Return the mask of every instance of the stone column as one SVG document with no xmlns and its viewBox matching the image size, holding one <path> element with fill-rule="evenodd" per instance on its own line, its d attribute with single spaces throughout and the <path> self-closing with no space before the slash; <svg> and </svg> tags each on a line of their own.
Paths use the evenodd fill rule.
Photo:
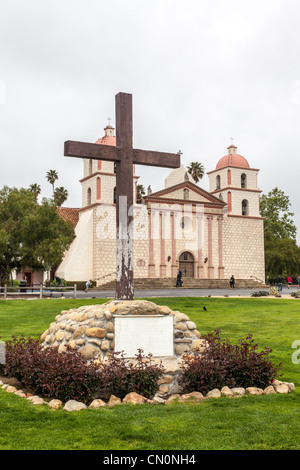
<svg viewBox="0 0 300 470">
<path fill-rule="evenodd" d="M 149 257 L 148 274 L 150 278 L 152 277 L 156 277 L 155 274 L 154 252 L 153 241 L 153 224 L 154 212 L 152 209 L 148 210 L 148 216 L 149 236 Z"/>
<path fill-rule="evenodd" d="M 165 221 L 166 215 L 165 211 L 161 211 L 160 214 L 160 246 L 161 250 L 160 270 L 160 277 L 165 279 L 166 275 L 166 269 L 165 248 Z"/>
<path fill-rule="evenodd" d="M 217 216 L 218 226 L 218 250 L 219 258 L 218 275 L 219 279 L 223 279 L 224 277 L 223 255 L 223 216 L 219 216 L 218 218 Z"/>
<path fill-rule="evenodd" d="M 172 247 L 172 264 L 171 269 L 172 273 L 172 277 L 176 277 L 178 268 L 176 261 L 176 234 L 175 232 L 176 228 L 176 224 L 177 214 L 174 210 L 171 214 L 171 227 Z"/>
<path fill-rule="evenodd" d="M 204 274 L 203 253 L 203 239 L 204 231 L 203 233 L 204 218 L 203 214 L 196 214 L 197 232 L 197 247 L 198 257 L 197 276 L 200 280 L 200 278 L 204 278 Z"/>
<path fill-rule="evenodd" d="M 213 255 L 212 250 L 213 245 L 212 240 L 212 226 L 213 216 L 209 216 L 207 217 L 208 225 L 208 278 L 213 280 L 214 276 Z"/>
</svg>

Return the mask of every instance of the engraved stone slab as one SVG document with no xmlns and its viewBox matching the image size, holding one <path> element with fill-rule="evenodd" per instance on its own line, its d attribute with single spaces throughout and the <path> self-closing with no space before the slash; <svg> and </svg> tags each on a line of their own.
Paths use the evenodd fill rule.
<svg viewBox="0 0 300 470">
<path fill-rule="evenodd" d="M 138 349 L 142 349 L 145 355 L 151 354 L 155 357 L 165 357 L 174 355 L 173 336 L 174 320 L 172 315 L 167 316 L 163 315 L 114 315 L 115 321 L 115 351 L 119 352 L 124 351 L 124 357 L 134 357 L 138 353 Z"/>
</svg>

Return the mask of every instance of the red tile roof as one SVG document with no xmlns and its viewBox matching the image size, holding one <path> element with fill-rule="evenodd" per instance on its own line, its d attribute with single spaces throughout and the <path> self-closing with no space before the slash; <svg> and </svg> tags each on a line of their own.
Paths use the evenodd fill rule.
<svg viewBox="0 0 300 470">
<path fill-rule="evenodd" d="M 78 222 L 79 218 L 79 210 L 80 209 L 76 208 L 58 207 L 59 214 L 64 220 L 69 221 L 72 223 L 74 228 L 75 228 Z"/>
</svg>

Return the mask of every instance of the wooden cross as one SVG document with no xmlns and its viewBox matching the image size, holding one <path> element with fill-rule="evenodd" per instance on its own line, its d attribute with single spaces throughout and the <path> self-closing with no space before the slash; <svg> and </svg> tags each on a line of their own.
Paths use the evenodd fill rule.
<svg viewBox="0 0 300 470">
<path fill-rule="evenodd" d="M 74 141 L 66 141 L 64 145 L 64 156 L 68 156 L 116 162 L 116 228 L 117 246 L 116 269 L 116 299 L 134 300 L 133 273 L 133 164 L 139 164 L 170 168 L 176 168 L 180 167 L 180 154 L 165 153 L 153 151 L 142 150 L 133 148 L 132 137 L 132 94 L 118 93 L 115 98 L 116 126 L 116 147 L 108 145 L 89 143 Z"/>
</svg>

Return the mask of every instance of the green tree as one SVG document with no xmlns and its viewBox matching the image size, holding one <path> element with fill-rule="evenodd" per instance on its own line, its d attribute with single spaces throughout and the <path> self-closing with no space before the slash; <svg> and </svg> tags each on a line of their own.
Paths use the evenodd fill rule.
<svg viewBox="0 0 300 470">
<path fill-rule="evenodd" d="M 195 181 L 196 183 L 201 179 L 202 179 L 205 173 L 204 168 L 204 166 L 199 162 L 191 162 L 189 166 L 187 168 L 188 172 L 192 177 Z"/>
<path fill-rule="evenodd" d="M 49 170 L 46 175 L 47 181 L 52 185 L 53 195 L 55 194 L 55 190 L 54 185 L 55 181 L 58 180 L 58 174 L 56 170 Z"/>
<path fill-rule="evenodd" d="M 67 199 L 68 197 L 68 190 L 63 187 L 56 187 L 54 193 L 54 201 L 59 208 Z"/>
<path fill-rule="evenodd" d="M 294 213 L 290 212 L 290 208 L 291 204 L 288 196 L 285 195 L 283 191 L 276 187 L 266 195 L 262 195 L 260 199 L 260 212 L 262 217 L 265 217 L 265 230 L 269 230 L 275 236 L 282 239 L 285 238 L 289 238 L 296 239 L 297 228 L 296 227 L 293 220 Z"/>
<path fill-rule="evenodd" d="M 56 205 L 51 201 L 44 198 L 41 204 L 37 203 L 34 195 L 30 189 L 24 189 L 10 188 L 5 186 L 0 192 L 0 282 L 7 280 L 12 270 L 15 269 L 19 270 L 28 266 L 37 269 L 49 270 L 54 269 L 59 265 L 65 252 L 70 245 L 74 237 L 74 230 L 72 224 L 63 220 L 59 215 Z"/>
<path fill-rule="evenodd" d="M 143 185 L 141 184 L 137 184 L 137 188 L 136 186 L 137 191 L 136 200 L 137 198 L 137 203 L 141 203 L 144 195 L 145 195 L 145 189 Z"/>
<path fill-rule="evenodd" d="M 283 191 L 276 187 L 266 195 L 262 195 L 260 199 L 260 214 L 265 217 L 264 226 L 265 262 L 266 275 L 270 278 L 277 278 L 278 274 L 286 278 L 288 275 L 297 276 L 300 272 L 300 249 L 297 245 L 296 241 L 297 229 L 293 220 L 294 215 L 290 210 L 291 204 L 288 196 L 285 195 Z"/>
<path fill-rule="evenodd" d="M 41 186 L 35 183 L 33 184 L 31 184 L 29 189 L 32 191 L 35 197 L 36 202 L 38 198 L 38 196 L 39 196 L 41 192 Z"/>
</svg>

